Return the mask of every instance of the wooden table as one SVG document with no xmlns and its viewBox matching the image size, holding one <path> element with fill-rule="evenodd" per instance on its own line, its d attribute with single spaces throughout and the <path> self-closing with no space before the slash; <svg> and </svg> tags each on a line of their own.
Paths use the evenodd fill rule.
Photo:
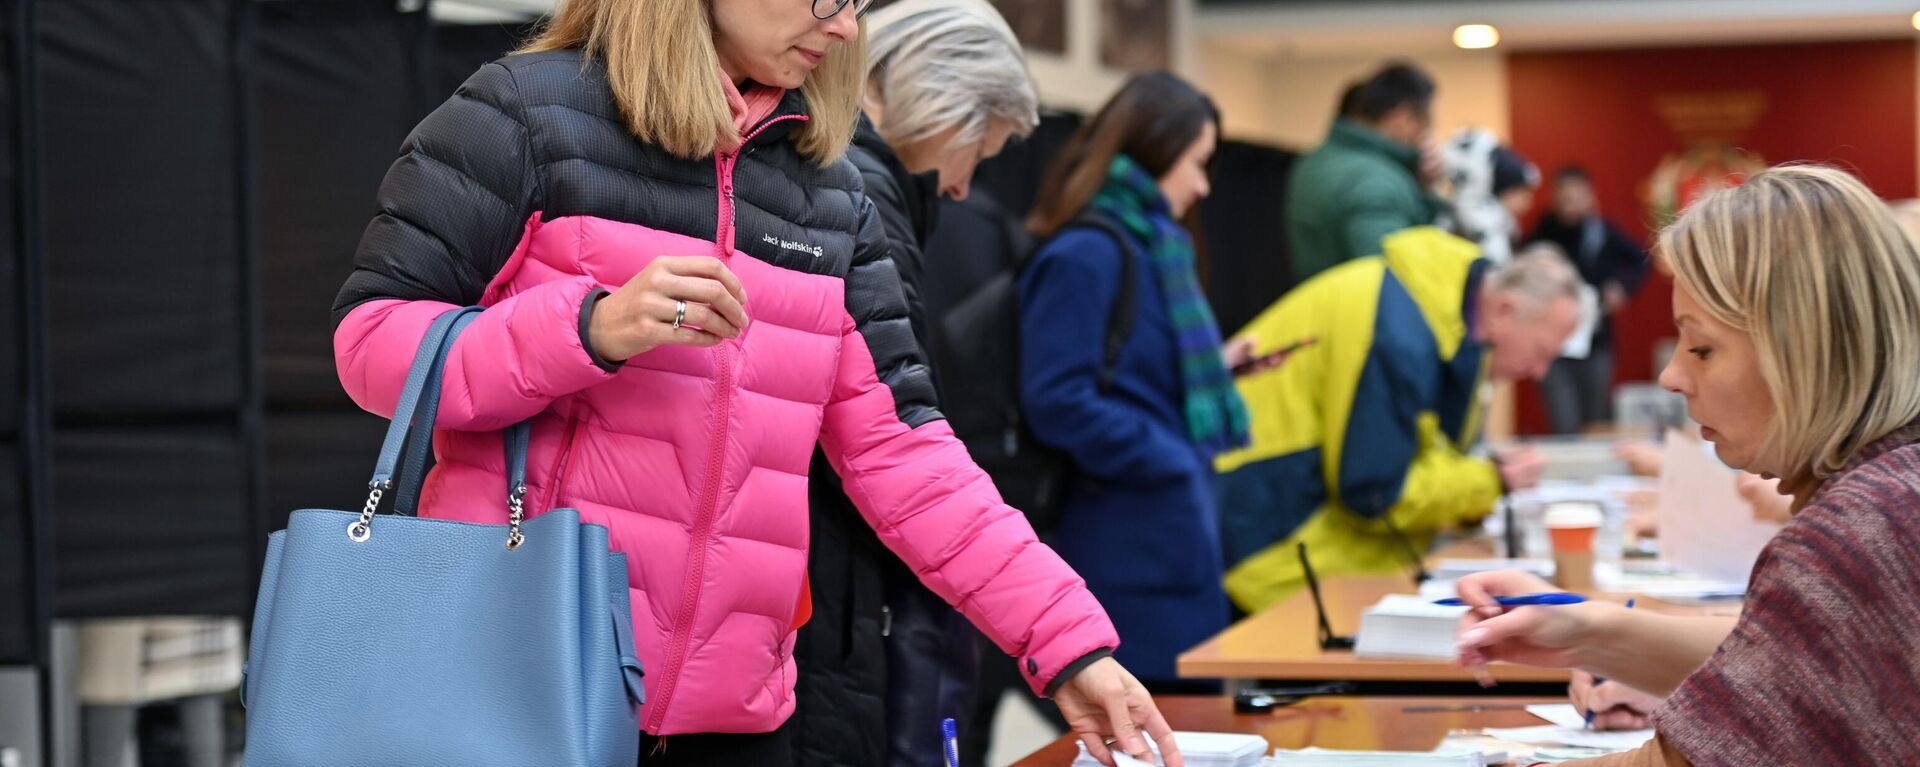
<svg viewBox="0 0 1920 767">
<path fill-rule="evenodd" d="M 1185 678 L 1206 678 L 1388 682 L 1474 682 L 1470 672 L 1440 659 L 1362 659 L 1348 651 L 1323 651 L 1318 643 L 1316 610 L 1310 592 L 1303 588 L 1297 594 L 1231 626 L 1223 632 L 1179 656 L 1176 673 Z M 1416 588 L 1407 575 L 1328 577 L 1321 584 L 1333 632 L 1350 637 L 1358 630 L 1361 613 L 1389 593 L 1414 593 Z M 1499 682 L 1566 682 L 1570 675 L 1565 669 L 1546 669 L 1499 663 L 1488 667 L 1493 677 Z"/>
<path fill-rule="evenodd" d="M 1491 710 L 1436 713 L 1409 713 L 1402 710 L 1410 706 L 1505 705 L 1547 703 L 1565 703 L 1565 699 L 1526 698 L 1342 697 L 1315 698 L 1265 714 L 1243 715 L 1234 713 L 1230 698 L 1206 696 L 1168 696 L 1156 700 L 1174 730 L 1260 734 L 1271 747 L 1293 749 L 1310 747 L 1356 750 L 1426 751 L 1434 749 L 1452 730 L 1543 725 L 1543 721 L 1522 710 Z M 1074 737 L 1068 734 L 1016 763 L 1013 767 L 1069 767 L 1078 753 Z"/>
</svg>

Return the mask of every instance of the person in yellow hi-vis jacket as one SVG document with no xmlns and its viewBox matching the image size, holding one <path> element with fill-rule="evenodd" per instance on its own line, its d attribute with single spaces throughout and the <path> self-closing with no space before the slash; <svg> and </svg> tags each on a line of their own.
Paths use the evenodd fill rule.
<svg viewBox="0 0 1920 767">
<path fill-rule="evenodd" d="M 1304 542 L 1316 573 L 1407 572 L 1441 529 L 1479 520 L 1491 511 L 1502 492 L 1536 485 L 1545 466 L 1531 451 L 1513 451 L 1488 460 L 1468 454 L 1479 435 L 1486 380 L 1537 379 L 1544 374 L 1579 320 L 1578 274 L 1564 257 L 1550 251 L 1528 252 L 1502 267 L 1480 258 L 1476 245 L 1433 227 L 1414 227 L 1383 240 L 1384 255 L 1344 263 L 1298 286 L 1253 321 L 1237 337 L 1256 340 L 1256 365 L 1237 382 L 1251 415 L 1252 445 L 1218 457 L 1227 593 L 1240 609 L 1253 613 L 1293 593 L 1303 580 L 1297 544 Z"/>
</svg>

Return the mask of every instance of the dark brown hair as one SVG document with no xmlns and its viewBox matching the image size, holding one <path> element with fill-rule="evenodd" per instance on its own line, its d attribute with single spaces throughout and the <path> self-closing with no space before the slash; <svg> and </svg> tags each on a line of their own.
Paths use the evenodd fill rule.
<svg viewBox="0 0 1920 767">
<path fill-rule="evenodd" d="M 1221 115 L 1210 98 L 1180 78 L 1166 71 L 1152 71 L 1133 76 L 1101 110 L 1079 129 L 1050 168 L 1027 226 L 1035 233 L 1046 238 L 1072 221 L 1089 205 L 1106 181 L 1113 156 L 1125 153 L 1156 179 L 1166 174 L 1201 135 L 1209 122 L 1219 132 Z"/>
</svg>

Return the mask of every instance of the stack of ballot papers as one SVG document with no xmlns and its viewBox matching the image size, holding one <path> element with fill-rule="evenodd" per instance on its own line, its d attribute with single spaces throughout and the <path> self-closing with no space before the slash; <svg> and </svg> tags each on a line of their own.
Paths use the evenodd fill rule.
<svg viewBox="0 0 1920 767">
<path fill-rule="evenodd" d="M 1268 742 L 1260 735 L 1224 733 L 1189 732 L 1174 732 L 1175 740 L 1188 767 L 1261 767 L 1262 759 L 1268 748 Z M 1100 763 L 1087 753 L 1085 745 L 1080 743 L 1080 753 L 1074 763 L 1074 767 L 1100 767 Z M 1117 761 L 1124 767 L 1143 763 L 1116 752 Z M 1149 739 L 1149 743 L 1158 764 L 1158 746 Z"/>
<path fill-rule="evenodd" d="M 1309 748 L 1300 750 L 1276 750 L 1268 763 L 1274 767 L 1484 767 L 1488 763 L 1480 750 L 1461 748 L 1421 752 L 1350 751 Z"/>
<path fill-rule="evenodd" d="M 1458 625 L 1467 608 L 1434 605 L 1431 600 L 1416 595 L 1387 595 L 1363 613 L 1360 629 L 1356 637 L 1355 655 L 1361 657 L 1452 658 L 1456 656 L 1456 636 Z"/>
</svg>

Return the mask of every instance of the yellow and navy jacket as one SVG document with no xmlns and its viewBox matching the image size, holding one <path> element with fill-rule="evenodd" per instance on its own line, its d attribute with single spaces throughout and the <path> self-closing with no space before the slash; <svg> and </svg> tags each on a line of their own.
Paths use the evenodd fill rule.
<svg viewBox="0 0 1920 767">
<path fill-rule="evenodd" d="M 1296 546 L 1304 541 L 1317 575 L 1408 571 L 1439 530 L 1480 519 L 1491 510 L 1503 488 L 1492 462 L 1467 455 L 1478 436 L 1487 369 L 1483 346 L 1471 338 L 1475 295 L 1487 265 L 1473 244 L 1432 227 L 1415 227 L 1387 237 L 1382 255 L 1344 263 L 1300 285 L 1255 319 L 1240 335 L 1258 338 L 1259 354 L 1296 347 L 1281 366 L 1241 378 L 1237 385 L 1252 415 L 1252 445 L 1218 458 L 1227 593 L 1241 609 L 1254 612 L 1291 594 L 1304 581 Z"/>
</svg>

